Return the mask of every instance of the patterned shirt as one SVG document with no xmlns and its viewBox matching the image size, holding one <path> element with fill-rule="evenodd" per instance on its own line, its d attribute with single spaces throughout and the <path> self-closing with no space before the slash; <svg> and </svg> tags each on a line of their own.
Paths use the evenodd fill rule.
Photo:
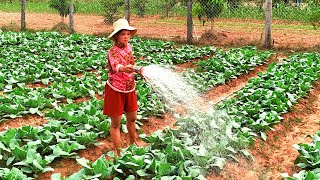
<svg viewBox="0 0 320 180">
<path fill-rule="evenodd" d="M 135 90 L 135 82 L 134 73 L 119 72 L 120 67 L 130 64 L 134 65 L 135 63 L 131 45 L 129 44 L 125 45 L 125 46 L 121 44 L 117 44 L 113 46 L 112 46 L 108 53 L 108 80 L 107 84 L 114 90 L 120 92 L 126 93 L 131 92 Z"/>
</svg>

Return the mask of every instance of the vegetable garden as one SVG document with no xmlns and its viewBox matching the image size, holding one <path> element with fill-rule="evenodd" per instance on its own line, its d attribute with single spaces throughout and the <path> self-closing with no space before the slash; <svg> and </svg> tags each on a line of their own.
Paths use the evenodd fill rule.
<svg viewBox="0 0 320 180">
<path fill-rule="evenodd" d="M 32 115 L 46 120 L 39 126 L 24 125 L 19 127 L 10 127 L 2 128 L 0 139 L 0 179 L 45 179 L 44 174 L 50 173 L 50 179 L 210 179 L 210 172 L 223 171 L 228 162 L 239 161 L 243 158 L 255 159 L 248 149 L 258 141 L 269 141 L 268 132 L 275 130 L 274 126 L 282 123 L 283 115 L 291 111 L 300 100 L 307 97 L 310 90 L 317 86 L 320 75 L 320 53 L 297 53 L 271 63 L 270 59 L 274 58 L 277 52 L 261 50 L 251 46 L 230 49 L 226 50 L 209 46 L 178 45 L 172 42 L 143 39 L 135 36 L 131 41 L 138 66 L 147 66 L 153 64 L 175 68 L 179 64 L 192 63 L 195 67 L 186 69 L 180 74 L 203 94 L 219 86 L 223 86 L 260 66 L 266 66 L 266 72 L 259 72 L 257 76 L 250 78 L 246 85 L 205 113 L 200 113 L 195 117 L 176 117 L 178 128 L 158 127 L 150 134 L 144 134 L 143 129 L 151 117 L 163 118 L 170 111 L 159 95 L 141 78 L 137 76 L 137 93 L 139 101 L 138 122 L 140 138 L 146 145 L 142 147 L 127 146 L 117 158 L 110 149 L 94 160 L 81 157 L 79 152 L 99 145 L 102 140 L 109 137 L 110 118 L 102 115 L 102 103 L 104 86 L 107 80 L 106 59 L 108 49 L 112 46 L 112 42 L 106 38 L 78 34 L 66 35 L 54 32 L 21 33 L 7 32 L 0 32 L 0 59 L 1 63 L 0 78 L 0 122 L 3 126 L 12 121 Z M 300 154 L 294 162 L 300 169 L 294 173 L 300 173 L 295 175 L 282 174 L 287 179 L 317 179 L 319 172 L 318 154 L 319 150 L 319 133 L 315 133 L 312 143 L 293 145 Z M 55 171 L 52 165 L 62 159 L 75 160 L 81 166 L 80 170 L 71 169 L 69 173 Z M 126 133 L 124 118 L 120 129 Z M 211 119 L 216 119 L 215 125 Z"/>
</svg>

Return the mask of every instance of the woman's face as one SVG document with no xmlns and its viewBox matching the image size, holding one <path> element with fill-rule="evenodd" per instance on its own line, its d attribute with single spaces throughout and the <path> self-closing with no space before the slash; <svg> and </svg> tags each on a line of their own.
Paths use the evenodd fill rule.
<svg viewBox="0 0 320 180">
<path fill-rule="evenodd" d="M 131 37 L 131 32 L 128 30 L 121 30 L 116 36 L 116 37 L 120 43 L 127 44 L 129 41 Z"/>
</svg>

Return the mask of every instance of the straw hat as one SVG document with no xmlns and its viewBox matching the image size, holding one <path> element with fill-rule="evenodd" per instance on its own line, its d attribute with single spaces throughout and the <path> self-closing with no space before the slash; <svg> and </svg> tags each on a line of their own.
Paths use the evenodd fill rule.
<svg viewBox="0 0 320 180">
<path fill-rule="evenodd" d="M 112 33 L 108 36 L 108 38 L 114 41 L 117 39 L 113 36 L 117 33 L 122 30 L 129 30 L 131 32 L 131 36 L 133 36 L 137 31 L 137 29 L 129 25 L 128 21 L 125 19 L 119 19 L 113 23 L 113 29 L 114 29 Z"/>
</svg>

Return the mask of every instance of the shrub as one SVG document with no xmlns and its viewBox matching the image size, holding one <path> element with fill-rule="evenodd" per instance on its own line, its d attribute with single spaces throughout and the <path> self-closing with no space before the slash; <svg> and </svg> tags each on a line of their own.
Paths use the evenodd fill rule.
<svg viewBox="0 0 320 180">
<path fill-rule="evenodd" d="M 119 7 L 123 6 L 125 1 L 123 0 L 101 0 L 102 9 L 103 11 L 104 21 L 107 23 L 112 24 L 115 20 L 119 18 L 117 15 Z"/>
<path fill-rule="evenodd" d="M 132 3 L 132 7 L 135 8 L 138 12 L 138 16 L 140 17 L 144 17 L 146 10 L 146 6 L 148 2 L 148 0 L 133 0 Z"/>
<path fill-rule="evenodd" d="M 70 13 L 69 10 L 70 4 L 73 2 L 70 0 L 50 0 L 49 3 L 50 5 L 49 6 L 54 9 L 58 10 L 60 15 L 62 18 L 62 22 L 64 22 L 64 17 L 65 17 Z M 74 10 L 75 12 L 75 7 Z"/>
</svg>

